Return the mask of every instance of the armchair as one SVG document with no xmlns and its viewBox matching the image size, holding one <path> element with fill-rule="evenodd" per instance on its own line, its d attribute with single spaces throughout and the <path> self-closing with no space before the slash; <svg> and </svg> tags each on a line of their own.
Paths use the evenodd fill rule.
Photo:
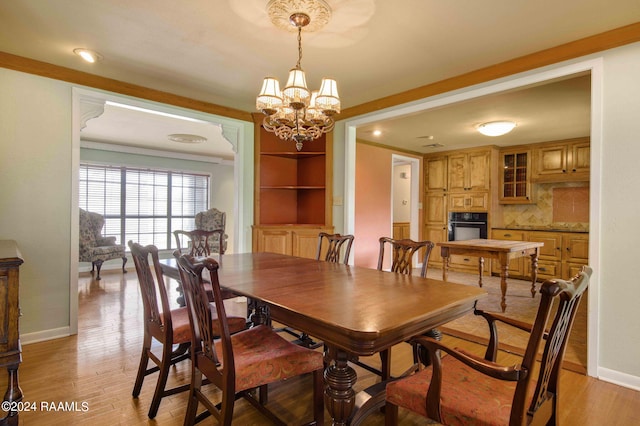
<svg viewBox="0 0 640 426">
<path fill-rule="evenodd" d="M 102 237 L 101 232 L 105 222 L 103 216 L 93 212 L 90 212 L 80 209 L 79 220 L 79 262 L 91 262 L 92 266 L 92 274 L 96 268 L 97 272 L 96 280 L 101 280 L 100 272 L 103 262 L 111 259 L 122 258 L 123 262 L 122 271 L 126 273 L 125 265 L 127 261 L 124 245 L 117 245 L 115 242 L 115 237 Z"/>
<path fill-rule="evenodd" d="M 226 213 L 214 208 L 209 209 L 209 210 L 197 213 L 195 217 L 195 225 L 197 230 L 212 231 L 221 229 L 223 233 L 220 239 L 217 238 L 209 240 L 210 253 L 223 253 L 227 250 L 227 241 L 228 235 L 224 233 L 226 224 Z M 220 250 L 220 244 L 222 241 L 222 252 Z"/>
</svg>

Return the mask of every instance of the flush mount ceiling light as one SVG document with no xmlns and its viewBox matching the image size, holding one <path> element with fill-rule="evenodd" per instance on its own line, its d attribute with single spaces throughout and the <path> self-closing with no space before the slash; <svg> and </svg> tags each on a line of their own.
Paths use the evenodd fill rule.
<svg viewBox="0 0 640 426">
<path fill-rule="evenodd" d="M 494 137 L 503 135 L 508 133 L 516 127 L 516 123 L 511 121 L 494 121 L 492 122 L 483 123 L 475 127 L 478 131 L 484 135 Z"/>
<path fill-rule="evenodd" d="M 168 139 L 174 142 L 188 144 L 197 144 L 206 142 L 207 138 L 198 135 L 190 134 L 168 134 Z"/>
<path fill-rule="evenodd" d="M 102 59 L 102 56 L 98 53 L 94 51 L 87 49 L 81 48 L 77 48 L 73 50 L 73 52 L 87 62 L 92 63 L 94 63 Z"/>
<path fill-rule="evenodd" d="M 322 134 L 330 132 L 334 127 L 334 120 L 333 116 L 340 113 L 340 101 L 335 80 L 326 78 L 322 79 L 319 91 L 310 91 L 307 87 L 305 74 L 301 67 L 302 50 L 301 37 L 302 28 L 306 27 L 308 31 L 322 28 L 328 21 L 331 15 L 331 9 L 324 0 L 271 0 L 267 6 L 267 12 L 273 24 L 280 28 L 293 26 L 298 34 L 298 60 L 294 68 L 290 70 L 286 85 L 281 92 L 278 79 L 271 77 L 266 77 L 256 101 L 256 108 L 265 114 L 263 121 L 264 129 L 275 134 L 282 140 L 292 140 L 296 142 L 296 150 L 301 151 L 303 143 L 319 138 Z"/>
</svg>

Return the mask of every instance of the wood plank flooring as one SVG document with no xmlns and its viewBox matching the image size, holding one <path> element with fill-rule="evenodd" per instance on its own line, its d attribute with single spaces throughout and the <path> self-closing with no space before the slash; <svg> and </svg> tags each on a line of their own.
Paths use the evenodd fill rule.
<svg viewBox="0 0 640 426">
<path fill-rule="evenodd" d="M 99 283 L 86 274 L 79 278 L 79 335 L 24 346 L 19 378 L 25 402 L 35 402 L 38 410 L 20 413 L 20 425 L 170 425 L 182 425 L 188 395 L 184 393 L 163 398 L 157 417 L 153 420 L 146 418 L 157 375 L 147 376 L 141 394 L 136 400 L 131 395 L 139 359 L 142 335 L 141 327 L 142 309 L 135 271 L 131 270 L 126 274 L 107 270 Z M 640 424 L 640 393 L 565 370 L 562 377 L 561 425 L 623 425 Z M 290 424 L 298 424 L 311 419 L 311 377 L 303 377 L 272 386 L 270 390 L 270 405 Z M 242 425 L 263 425 L 269 422 L 244 401 L 237 401 L 233 424 Z M 399 374 L 410 362 L 409 345 L 404 344 L 394 347 L 392 359 L 395 374 Z M 190 366 L 188 360 L 172 369 L 169 379 L 170 384 L 185 383 L 189 380 Z M 355 390 L 360 390 L 376 381 L 376 376 L 356 367 L 359 380 Z M 482 348 L 472 343 L 445 336 L 447 343 L 480 353 Z M 401 410 L 401 425 L 428 424 L 425 420 Z M 368 419 L 367 425 L 384 425 L 383 415 L 375 414 Z M 54 404 L 57 409 L 60 403 L 68 405 L 66 410 L 43 410 L 43 403 Z M 241 314 L 245 304 L 230 301 L 229 309 Z M 517 357 L 501 352 L 500 361 L 512 363 L 517 362 Z M 174 301 L 176 283 L 169 280 L 168 286 Z M 0 373 L 0 388 L 6 388 L 6 376 Z M 371 365 L 380 362 L 377 356 L 366 359 Z M 216 424 L 210 417 L 201 424 Z M 211 398 L 217 398 L 216 392 L 211 390 Z"/>
</svg>

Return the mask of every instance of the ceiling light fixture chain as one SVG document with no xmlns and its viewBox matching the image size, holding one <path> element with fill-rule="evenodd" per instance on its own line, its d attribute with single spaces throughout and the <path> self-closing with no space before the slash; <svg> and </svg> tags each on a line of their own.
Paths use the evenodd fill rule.
<svg viewBox="0 0 640 426">
<path fill-rule="evenodd" d="M 291 140 L 296 142 L 296 147 L 298 151 L 302 150 L 303 143 L 319 138 L 323 133 L 327 133 L 333 130 L 335 123 L 333 116 L 340 113 L 340 101 L 335 80 L 323 77 L 319 91 L 308 91 L 305 74 L 301 67 L 301 62 L 303 54 L 302 43 L 302 28 L 308 26 L 313 20 L 312 16 L 318 16 L 322 22 L 315 28 L 319 28 L 328 22 L 330 11 L 327 4 L 322 0 L 308 0 L 284 3 L 280 0 L 272 0 L 268 5 L 268 12 L 274 24 L 280 27 L 283 13 L 288 12 L 290 26 L 294 26 L 298 33 L 298 59 L 295 67 L 290 70 L 288 79 L 285 88 L 281 92 L 278 80 L 272 77 L 265 78 L 260 92 L 256 100 L 256 107 L 265 114 L 263 121 L 263 127 L 283 140 Z M 287 4 L 292 6 L 291 10 L 286 9 Z M 308 13 L 302 6 L 308 7 Z"/>
</svg>

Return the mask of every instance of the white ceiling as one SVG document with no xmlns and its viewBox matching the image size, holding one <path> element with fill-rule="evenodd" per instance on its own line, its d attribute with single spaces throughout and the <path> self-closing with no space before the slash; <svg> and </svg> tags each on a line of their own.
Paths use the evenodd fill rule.
<svg viewBox="0 0 640 426">
<path fill-rule="evenodd" d="M 276 76 L 282 81 L 297 59 L 296 34 L 277 29 L 269 22 L 264 10 L 267 0 L 191 0 L 187 2 L 127 0 L 17 0 L 0 2 L 0 51 L 249 112 L 253 111 L 255 97 L 264 76 Z M 575 40 L 640 21 L 640 0 L 536 0 L 437 1 L 433 0 L 326 0 L 334 10 L 331 22 L 320 32 L 303 34 L 303 65 L 310 86 L 317 87 L 323 75 L 337 79 L 344 109 Z M 558 138 L 553 135 L 532 133 L 550 130 L 550 120 L 544 120 L 545 126 L 529 127 L 538 121 L 532 109 L 493 98 L 484 100 L 488 105 L 473 106 L 471 101 L 458 111 L 461 118 L 413 118 L 417 125 L 397 121 L 399 129 L 392 130 L 392 122 L 381 123 L 393 137 L 379 142 L 411 146 L 422 152 L 415 136 L 434 136 L 433 142 L 460 144 L 470 124 L 486 120 L 490 116 L 517 115 L 519 124 L 512 135 L 528 133 L 527 139 Z M 78 47 L 94 49 L 104 57 L 96 64 L 83 63 L 72 51 Z M 168 127 L 154 135 L 151 143 L 162 144 L 167 133 L 184 133 Z M 558 103 L 554 100 L 541 106 L 552 118 L 560 116 L 550 108 Z M 446 123 L 459 134 L 448 134 L 437 123 Z M 563 129 L 580 114 L 558 121 Z M 94 133 L 90 137 L 99 139 L 113 136 Z M 134 136 L 124 136 L 124 143 L 133 143 Z M 142 130 L 136 126 L 136 139 L 142 139 Z M 369 139 L 362 129 L 357 136 Z M 452 107 L 432 114 L 444 114 Z"/>
</svg>

